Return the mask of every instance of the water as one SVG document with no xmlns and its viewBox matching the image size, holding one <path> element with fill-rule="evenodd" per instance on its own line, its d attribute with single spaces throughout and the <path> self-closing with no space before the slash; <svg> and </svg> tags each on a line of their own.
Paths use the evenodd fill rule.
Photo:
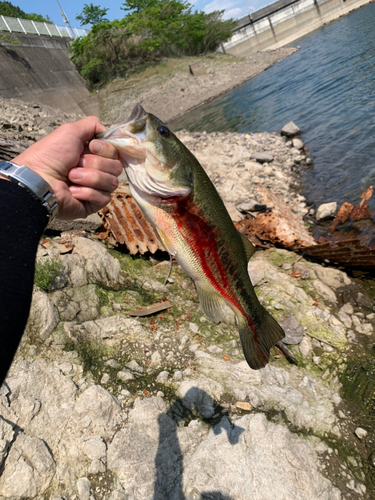
<svg viewBox="0 0 375 500">
<path fill-rule="evenodd" d="M 278 131 L 291 119 L 301 128 L 304 141 L 312 153 L 314 168 L 303 175 L 303 193 L 309 201 L 318 204 L 331 201 L 357 203 L 362 192 L 370 185 L 375 184 L 375 4 L 374 2 L 296 41 L 301 49 L 241 86 L 171 123 L 171 128 L 175 130 L 185 128 L 191 131 L 220 131 L 251 132 Z M 375 211 L 375 198 L 369 202 L 371 210 Z"/>
</svg>

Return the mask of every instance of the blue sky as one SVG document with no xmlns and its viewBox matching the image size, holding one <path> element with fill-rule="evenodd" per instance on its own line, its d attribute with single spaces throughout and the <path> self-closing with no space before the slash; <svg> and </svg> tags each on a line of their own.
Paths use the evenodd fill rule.
<svg viewBox="0 0 375 500">
<path fill-rule="evenodd" d="M 247 8 L 251 12 L 260 8 L 272 2 L 272 0 L 190 0 L 196 9 L 203 10 L 208 13 L 214 10 L 221 10 L 225 9 L 225 17 L 240 18 L 248 14 Z M 120 9 L 124 0 L 59 0 L 61 5 L 73 27 L 80 27 L 79 21 L 75 21 L 75 17 L 82 11 L 84 4 L 88 4 L 92 3 L 109 9 L 107 16 L 110 20 L 119 19 L 124 17 L 124 11 Z M 55 24 L 63 24 L 61 13 L 60 9 L 56 0 L 10 0 L 12 4 L 21 8 L 24 12 L 29 13 L 33 12 L 44 15 L 48 15 Z"/>
</svg>

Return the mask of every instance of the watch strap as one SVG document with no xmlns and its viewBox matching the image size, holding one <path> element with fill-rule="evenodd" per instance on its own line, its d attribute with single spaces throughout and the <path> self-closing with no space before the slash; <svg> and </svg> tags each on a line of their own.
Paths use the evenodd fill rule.
<svg viewBox="0 0 375 500">
<path fill-rule="evenodd" d="M 38 174 L 31 169 L 25 166 L 21 166 L 9 161 L 0 161 L 0 175 L 6 177 L 10 181 L 26 189 L 39 199 L 44 207 L 47 209 L 48 215 L 51 220 L 57 215 L 58 207 L 58 201 L 49 184 Z"/>
</svg>

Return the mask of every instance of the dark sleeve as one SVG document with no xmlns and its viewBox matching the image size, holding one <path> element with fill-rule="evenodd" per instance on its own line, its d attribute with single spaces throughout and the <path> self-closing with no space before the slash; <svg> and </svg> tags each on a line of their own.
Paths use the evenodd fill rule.
<svg viewBox="0 0 375 500">
<path fill-rule="evenodd" d="M 27 321 L 30 308 L 32 294 L 36 255 L 38 243 L 48 222 L 48 217 L 46 208 L 42 206 L 41 202 L 25 189 L 10 182 L 0 179 L 0 384 L 2 383 L 10 366 L 22 336 Z"/>
</svg>

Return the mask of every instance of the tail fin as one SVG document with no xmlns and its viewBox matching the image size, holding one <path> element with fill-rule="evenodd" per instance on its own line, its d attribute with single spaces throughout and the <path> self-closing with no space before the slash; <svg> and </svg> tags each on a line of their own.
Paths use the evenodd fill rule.
<svg viewBox="0 0 375 500">
<path fill-rule="evenodd" d="M 274 318 L 263 308 L 262 315 L 262 320 L 257 324 L 253 324 L 250 326 L 245 316 L 241 315 L 238 319 L 239 333 L 245 358 L 250 367 L 255 370 L 262 368 L 268 363 L 270 355 L 270 349 L 279 341 L 284 338 L 285 335 L 283 330 Z"/>
</svg>

